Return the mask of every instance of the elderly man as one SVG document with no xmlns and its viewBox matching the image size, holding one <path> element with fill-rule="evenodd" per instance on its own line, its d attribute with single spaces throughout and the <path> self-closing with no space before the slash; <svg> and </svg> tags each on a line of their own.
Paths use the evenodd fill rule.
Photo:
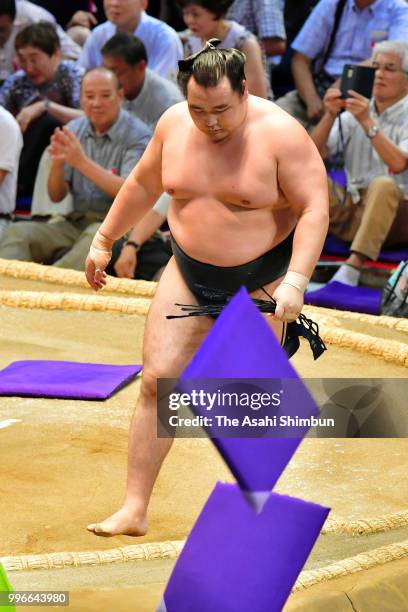
<svg viewBox="0 0 408 612">
<path fill-rule="evenodd" d="M 85 116 L 71 122 L 62 129 L 58 128 L 51 140 L 50 152 L 52 157 L 52 163 L 48 184 L 49 197 L 55 202 L 61 201 L 71 191 L 74 211 L 65 220 L 51 223 L 27 222 L 17 223 L 6 230 L 0 250 L 0 257 L 47 263 L 54 261 L 54 265 L 66 268 L 81 269 L 95 231 L 106 214 L 125 179 L 141 156 L 150 138 L 151 132 L 144 124 L 121 109 L 123 95 L 115 76 L 103 67 L 88 72 L 82 82 L 81 103 Z"/>
<path fill-rule="evenodd" d="M 408 39 L 408 4 L 403 0 L 321 0 L 312 12 L 292 44 L 295 53 L 292 62 L 292 70 L 297 91 L 290 92 L 278 100 L 278 105 L 298 119 L 307 129 L 311 129 L 321 116 L 323 111 L 322 98 L 326 89 L 341 75 L 344 65 L 348 63 L 355 64 L 370 59 L 373 46 L 383 40 Z M 336 14 L 339 19 L 336 29 Z"/>
<path fill-rule="evenodd" d="M 275 317 L 267 317 L 279 339 L 286 345 L 286 328 L 298 317 L 303 305 L 303 293 L 320 254 L 328 223 L 327 182 L 323 163 L 313 143 L 299 124 L 269 101 L 249 95 L 244 72 L 245 56 L 237 49 L 217 49 L 209 42 L 205 50 L 180 63 L 179 81 L 188 100 L 170 108 L 161 118 L 146 152 L 122 188 L 110 212 L 95 237 L 86 265 L 87 280 L 94 289 L 100 289 L 105 284 L 104 270 L 109 261 L 111 245 L 146 214 L 163 191 L 172 196 L 168 219 L 173 238 L 173 256 L 163 273 L 148 316 L 144 340 L 144 372 L 138 407 L 133 420 L 130 438 L 128 488 L 126 500 L 121 510 L 100 524 L 87 527 L 96 534 L 107 535 L 125 534 L 140 535 L 145 534 L 147 506 L 156 477 L 172 441 L 156 437 L 156 380 L 161 377 L 178 378 L 213 324 L 210 316 L 170 320 L 165 316 L 177 312 L 174 302 L 221 307 L 242 284 L 257 298 L 264 298 L 263 286 L 277 301 Z"/>
<path fill-rule="evenodd" d="M 116 75 L 125 94 L 124 106 L 126 110 L 140 119 L 153 129 L 163 112 L 174 104 L 184 100 L 180 90 L 174 83 L 158 75 L 148 68 L 148 58 L 144 44 L 140 39 L 129 33 L 121 32 L 112 37 L 101 49 L 104 65 Z"/>
<path fill-rule="evenodd" d="M 101 48 L 111 37 L 119 31 L 133 34 L 142 40 L 145 46 L 149 60 L 149 66 L 151 70 L 166 78 L 175 76 L 177 68 L 177 61 L 182 58 L 183 54 L 181 42 L 176 32 L 169 26 L 163 22 L 149 15 L 143 10 L 147 4 L 147 0 L 104 0 L 104 9 L 108 21 L 95 28 L 86 42 L 79 61 L 84 68 L 88 69 L 102 64 Z"/>
<path fill-rule="evenodd" d="M 351 90 L 347 99 L 342 99 L 340 90 L 333 88 L 328 90 L 324 98 L 325 114 L 310 135 L 323 155 L 337 151 L 340 141 L 339 125 L 341 121 L 347 179 L 347 195 L 343 194 L 342 188 L 330 182 L 330 232 L 347 241 L 352 241 L 348 258 L 331 280 L 357 286 L 361 267 L 366 259 L 376 260 L 383 244 L 395 245 L 408 243 L 408 126 L 408 47 L 406 43 L 395 41 L 386 41 L 376 45 L 372 62 L 376 70 L 373 93 L 371 101 Z M 397 213 L 402 214 L 405 207 L 405 223 L 394 223 Z M 345 108 L 347 112 L 338 115 Z"/>
<path fill-rule="evenodd" d="M 1 0 L 0 7 L 0 81 L 5 80 L 15 69 L 15 53 L 14 42 L 18 33 L 29 25 L 43 21 L 52 23 L 56 26 L 63 57 L 66 59 L 78 59 L 80 52 L 80 48 L 63 30 L 56 22 L 54 16 L 44 9 L 26 0 Z"/>
</svg>

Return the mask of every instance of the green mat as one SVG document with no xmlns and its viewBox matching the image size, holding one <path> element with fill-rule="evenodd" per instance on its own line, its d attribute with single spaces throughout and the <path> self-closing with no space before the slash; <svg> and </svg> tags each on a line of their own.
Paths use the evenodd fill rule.
<svg viewBox="0 0 408 612">
<path fill-rule="evenodd" d="M 5 599 L 4 592 L 13 592 L 13 589 L 10 583 L 6 572 L 1 563 L 0 564 L 0 594 L 1 592 L 0 599 L 0 612 L 15 612 L 15 605 L 1 605 Z"/>
</svg>

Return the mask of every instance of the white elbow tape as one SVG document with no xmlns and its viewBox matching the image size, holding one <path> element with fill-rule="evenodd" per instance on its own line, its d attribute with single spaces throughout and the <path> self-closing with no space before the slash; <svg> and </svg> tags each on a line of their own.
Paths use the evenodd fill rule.
<svg viewBox="0 0 408 612">
<path fill-rule="evenodd" d="M 307 286 L 309 282 L 309 278 L 303 274 L 292 271 L 288 271 L 283 279 L 282 284 L 286 284 L 291 286 L 295 288 L 302 293 L 305 293 Z"/>
</svg>

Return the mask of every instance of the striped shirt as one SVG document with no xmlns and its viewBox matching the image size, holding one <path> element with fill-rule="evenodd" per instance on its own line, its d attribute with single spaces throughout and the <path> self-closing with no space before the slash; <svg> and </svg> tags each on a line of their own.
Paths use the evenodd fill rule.
<svg viewBox="0 0 408 612">
<path fill-rule="evenodd" d="M 375 177 L 391 175 L 390 171 L 375 149 L 362 126 L 350 112 L 346 111 L 341 114 L 341 120 L 345 146 L 344 155 L 348 190 L 352 195 L 355 202 L 359 199 L 358 190 L 366 188 Z M 381 131 L 396 145 L 404 152 L 408 154 L 408 95 L 388 108 L 379 115 L 376 110 L 374 99 L 370 100 L 370 113 L 372 118 Z M 339 119 L 337 119 L 330 132 L 327 145 L 330 154 L 334 155 L 340 147 Z M 394 175 L 394 179 L 408 199 L 408 169 L 407 171 Z"/>
<path fill-rule="evenodd" d="M 332 77 L 336 78 L 341 75 L 344 64 L 349 63 L 358 63 L 371 57 L 373 48 L 377 42 L 384 40 L 408 40 L 408 4 L 403 0 L 377 0 L 370 6 L 362 10 L 357 7 L 355 0 L 347 0 L 341 18 L 330 56 L 324 68 Z M 292 44 L 292 48 L 313 60 L 322 56 L 329 43 L 334 24 L 335 11 L 339 0 L 321 0 L 314 9 Z"/>
<path fill-rule="evenodd" d="M 277 37 L 285 40 L 286 36 L 283 15 L 283 0 L 236 0 L 228 11 L 227 18 L 238 22 L 254 34 L 261 39 Z"/>
</svg>

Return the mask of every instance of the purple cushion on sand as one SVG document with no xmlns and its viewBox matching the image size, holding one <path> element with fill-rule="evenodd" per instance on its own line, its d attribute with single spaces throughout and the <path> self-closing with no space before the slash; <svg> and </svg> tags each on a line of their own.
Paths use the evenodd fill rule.
<svg viewBox="0 0 408 612">
<path fill-rule="evenodd" d="M 0 396 L 14 396 L 45 397 L 65 399 L 99 400 L 105 399 L 130 382 L 142 369 L 142 365 L 111 365 L 60 361 L 28 360 L 13 362 L 0 372 Z"/>
<path fill-rule="evenodd" d="M 306 417 L 319 414 L 314 401 L 298 376 L 269 326 L 249 297 L 247 292 L 243 287 L 227 305 L 180 378 L 177 387 L 181 392 L 189 392 L 194 386 L 194 379 L 211 378 L 243 378 L 248 379 L 265 378 L 296 379 L 296 404 L 287 401 L 286 407 L 302 417 Z M 307 430 L 306 426 L 300 436 L 295 438 L 213 438 L 214 443 L 228 465 L 243 490 L 254 492 L 270 492 L 293 455 Z M 201 414 L 199 410 L 194 409 L 197 414 Z"/>
<path fill-rule="evenodd" d="M 164 594 L 164 604 L 159 609 L 171 612 L 281 612 L 293 586 L 311 551 L 329 512 L 328 508 L 272 492 L 261 514 L 255 514 L 245 501 L 237 485 L 218 483 L 204 507 L 192 530 L 173 571 Z"/>
<path fill-rule="evenodd" d="M 325 307 L 377 315 L 380 313 L 381 301 L 381 291 L 362 287 L 355 287 L 334 281 L 317 290 L 306 293 L 305 298 L 305 303 L 308 304 Z"/>
</svg>

